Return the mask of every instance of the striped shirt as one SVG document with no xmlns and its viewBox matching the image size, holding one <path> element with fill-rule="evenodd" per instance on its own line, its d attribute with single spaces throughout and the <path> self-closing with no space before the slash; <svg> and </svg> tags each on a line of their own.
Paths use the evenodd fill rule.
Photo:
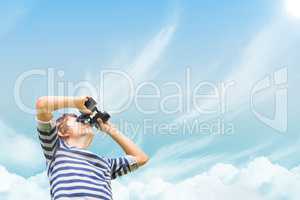
<svg viewBox="0 0 300 200">
<path fill-rule="evenodd" d="M 47 172 L 50 184 L 50 192 L 52 200 L 64 200 L 68 199 L 77 200 L 96 200 L 103 199 L 108 200 L 112 199 L 111 180 L 137 169 L 138 165 L 133 156 L 127 155 L 115 158 L 110 158 L 97 155 L 89 151 L 67 145 L 57 134 L 57 128 L 54 121 L 53 120 L 46 122 L 38 121 L 38 127 L 37 127 L 39 138 L 45 158 L 46 158 Z"/>
</svg>

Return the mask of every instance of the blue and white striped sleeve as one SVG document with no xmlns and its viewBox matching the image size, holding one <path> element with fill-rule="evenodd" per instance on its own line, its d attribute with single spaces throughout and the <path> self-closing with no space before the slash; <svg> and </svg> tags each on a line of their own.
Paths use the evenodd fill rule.
<svg viewBox="0 0 300 200">
<path fill-rule="evenodd" d="M 37 129 L 40 143 L 45 157 L 48 164 L 51 160 L 52 160 L 55 152 L 58 145 L 58 141 L 57 128 L 54 120 L 53 119 L 47 122 L 39 121 L 41 120 L 36 119 L 37 121 Z"/>
<path fill-rule="evenodd" d="M 138 164 L 136 160 L 133 156 L 129 155 L 125 155 L 117 158 L 108 158 L 108 162 L 110 166 L 111 170 L 111 178 L 114 179 L 119 176 L 122 176 L 139 168 Z"/>
</svg>

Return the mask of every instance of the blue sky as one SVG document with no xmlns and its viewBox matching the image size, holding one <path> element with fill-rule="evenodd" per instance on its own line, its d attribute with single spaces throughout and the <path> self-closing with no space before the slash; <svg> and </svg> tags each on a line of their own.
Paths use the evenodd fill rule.
<svg viewBox="0 0 300 200">
<path fill-rule="evenodd" d="M 104 2 L 100 1 L 31 1 L 12 1 L 0 3 L 0 44 L 0 62 L 3 71 L 1 77 L 2 92 L 0 124 L 4 136 L 1 142 L 0 165 L 10 172 L 26 178 L 34 176 L 44 171 L 44 162 L 37 142 L 34 115 L 24 111 L 16 101 L 15 86 L 18 79 L 23 73 L 34 69 L 54 71 L 54 94 L 59 95 L 58 82 L 75 84 L 85 80 L 98 90 L 100 73 L 104 70 L 118 70 L 127 74 L 133 79 L 135 91 L 148 80 L 160 89 L 160 98 L 139 100 L 139 105 L 146 109 L 156 109 L 167 95 L 177 94 L 176 88 L 166 86 L 166 82 L 177 82 L 181 89 L 182 104 L 175 99 L 165 102 L 169 109 L 175 109 L 180 105 L 184 107 L 190 103 L 193 92 L 185 85 L 187 69 L 190 70 L 190 82 L 192 90 L 200 83 L 209 83 L 217 87 L 229 81 L 235 82 L 226 93 L 226 113 L 220 113 L 218 100 L 201 99 L 199 104 L 205 108 L 218 111 L 213 114 L 199 113 L 194 106 L 188 111 L 184 109 L 172 114 L 167 113 L 158 108 L 154 114 L 147 114 L 139 110 L 133 101 L 123 113 L 112 113 L 112 121 L 122 126 L 122 119 L 139 127 L 135 130 L 123 130 L 125 134 L 131 136 L 153 159 L 149 165 L 129 178 L 147 179 L 156 171 L 158 175 L 167 170 L 171 172 L 160 178 L 169 183 L 184 181 L 208 170 L 222 162 L 238 169 L 256 164 L 272 166 L 277 164 L 286 170 L 296 170 L 300 161 L 298 154 L 300 140 L 298 132 L 299 100 L 298 86 L 300 78 L 298 54 L 300 43 L 299 31 L 300 19 L 297 15 L 299 4 L 295 3 L 292 10 L 287 4 L 294 0 L 215 1 L 133 1 L 129 2 L 117 1 Z M 268 125 L 254 114 L 254 110 L 270 119 L 276 114 L 276 91 L 285 91 L 286 86 L 269 88 L 255 98 L 255 108 L 251 108 L 251 92 L 254 86 L 267 77 L 274 78 L 276 72 L 287 73 L 287 96 L 280 96 L 282 101 L 279 107 L 287 107 L 286 111 L 277 112 L 278 121 Z M 98 100 L 105 102 L 101 106 L 109 112 L 125 99 L 137 95 L 129 95 L 128 88 L 119 78 L 109 77 L 102 97 L 98 91 L 77 90 L 73 95 L 88 94 L 96 96 Z M 198 120 L 209 126 L 221 122 L 225 129 L 232 126 L 233 130 L 232 134 L 218 135 L 216 131 L 187 131 L 184 135 L 182 129 L 169 132 L 162 130 L 142 130 L 144 119 L 152 120 L 151 126 L 166 124 L 182 127 L 183 123 L 190 126 Z M 42 95 L 47 95 L 47 80 L 45 76 L 33 76 L 25 80 L 18 90 L 23 103 L 29 108 L 33 108 L 35 99 Z M 98 135 L 90 149 L 102 155 L 118 156 L 122 153 L 118 147 L 109 138 Z M 155 94 L 154 88 L 149 85 L 139 90 L 144 94 Z M 211 94 L 212 88 L 207 85 L 199 90 L 202 94 Z M 279 125 L 287 121 L 287 129 L 278 130 Z M 179 163 L 183 166 L 191 165 L 187 169 L 173 166 Z M 63 77 L 58 76 L 59 71 L 63 71 Z M 125 178 L 122 183 L 130 180 Z"/>
</svg>

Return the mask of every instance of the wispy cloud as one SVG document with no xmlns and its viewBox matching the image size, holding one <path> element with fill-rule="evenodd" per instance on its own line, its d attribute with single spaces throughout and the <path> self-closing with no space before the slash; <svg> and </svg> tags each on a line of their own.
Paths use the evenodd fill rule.
<svg viewBox="0 0 300 200">
<path fill-rule="evenodd" d="M 226 158 L 225 159 L 230 161 L 234 161 L 245 158 L 250 158 L 248 157 L 254 158 L 258 152 L 262 151 L 271 147 L 272 143 L 270 142 L 267 143 L 262 143 L 251 148 L 243 150 L 239 152 L 229 156 Z"/>
<path fill-rule="evenodd" d="M 255 83 L 265 76 L 267 73 L 271 73 L 270 69 L 277 69 L 283 66 L 278 66 L 281 57 L 289 51 L 289 45 L 293 45 L 290 42 L 292 38 L 296 39 L 294 35 L 289 32 L 289 26 L 285 21 L 279 20 L 275 20 L 268 25 L 266 25 L 258 32 L 244 49 L 241 54 L 237 59 L 234 59 L 236 67 L 232 68 L 232 71 L 222 78 L 222 81 L 234 81 L 234 85 L 230 88 L 233 90 L 231 95 L 227 98 L 227 102 L 231 109 L 235 110 L 248 108 L 251 93 L 251 89 Z M 205 120 L 212 118 L 203 116 L 195 109 L 190 112 L 182 115 L 175 119 L 175 122 L 179 123 L 201 117 Z M 201 105 L 201 107 L 217 110 L 219 105 L 216 101 L 204 101 Z"/>
<path fill-rule="evenodd" d="M 214 155 L 214 154 L 207 155 L 204 150 L 208 145 L 212 143 L 213 137 L 207 137 L 205 138 L 189 139 L 177 142 L 167 145 L 161 148 L 151 157 L 150 161 L 147 165 L 147 169 L 141 171 L 143 177 L 151 177 L 155 175 L 159 175 L 163 178 L 168 178 L 174 180 L 179 179 L 185 175 L 189 174 L 190 175 L 201 170 L 205 170 L 205 168 L 215 163 L 224 158 L 223 154 Z"/>
<path fill-rule="evenodd" d="M 148 79 L 150 73 L 155 66 L 157 62 L 161 57 L 165 51 L 173 36 L 175 32 L 177 24 L 171 24 L 164 27 L 149 41 L 141 52 L 133 62 L 128 70 L 128 71 L 130 75 L 136 82 L 140 82 Z"/>
<path fill-rule="evenodd" d="M 151 157 L 150 161 L 147 165 L 146 169 L 141 171 L 142 174 L 141 177 L 151 177 L 156 175 L 160 175 L 160 177 L 172 180 L 182 179 L 182 177 L 190 176 L 201 171 L 205 171 L 211 166 L 221 162 L 236 163 L 240 163 L 239 160 L 244 159 L 249 160 L 253 159 L 257 156 L 259 156 L 259 153 L 271 147 L 272 142 L 263 143 L 251 148 L 242 150 L 237 153 L 229 153 L 227 152 L 214 154 L 213 152 L 208 154 L 206 148 L 214 144 L 214 137 L 209 137 L 188 139 L 170 144 L 162 147 L 153 155 Z"/>
<path fill-rule="evenodd" d="M 173 160 L 183 158 L 185 157 L 185 155 L 199 150 L 207 146 L 208 144 L 212 142 L 213 138 L 211 137 L 206 137 L 208 138 L 188 139 L 164 146 L 157 151 L 152 157 L 151 159 L 151 163 L 160 163 L 165 162 L 169 160 Z"/>
<path fill-rule="evenodd" d="M 125 66 L 120 66 L 119 70 L 126 73 L 133 82 L 134 80 L 134 84 L 138 84 L 142 81 L 148 80 L 152 74 L 158 75 L 154 72 L 159 71 L 155 66 L 165 51 L 173 36 L 175 32 L 177 24 L 171 24 L 162 28 L 153 38 L 148 41 L 144 47 L 140 52 L 136 58 L 129 64 Z M 131 88 L 129 88 L 127 80 L 120 79 L 120 77 L 112 76 L 105 76 L 105 82 L 110 83 L 106 88 L 104 86 L 105 102 L 109 102 L 103 106 L 109 110 L 112 104 L 115 109 L 116 105 L 122 105 L 127 99 L 131 91 L 127 91 Z M 94 83 L 97 79 L 94 74 L 90 72 L 86 72 L 85 79 L 91 83 Z M 96 93 L 92 96 L 98 97 L 100 95 Z M 87 91 L 82 90 L 81 92 L 82 94 Z"/>
<path fill-rule="evenodd" d="M 283 147 L 278 148 L 271 153 L 268 157 L 273 161 L 279 161 L 283 160 L 287 158 L 290 158 L 294 156 L 298 157 L 298 155 L 300 148 L 300 140 L 298 139 L 290 145 Z"/>
<path fill-rule="evenodd" d="M 18 24 L 29 12 L 32 8 L 35 0 L 31 1 L 26 1 L 26 3 L 22 1 L 14 1 L 14 0 L 9 2 L 1 3 L 0 10 L 0 18 L 6 20 L 1 20 L 0 25 L 0 38 L 5 35 L 7 34 L 15 28 Z"/>
<path fill-rule="evenodd" d="M 166 50 L 176 30 L 177 24 L 176 22 L 165 26 L 156 34 L 149 40 L 141 51 L 135 59 L 127 66 L 119 68 L 123 72 L 132 80 L 132 84 L 137 85 L 143 81 L 146 81 L 154 77 L 158 74 L 161 69 L 157 68 L 155 65 L 161 58 L 163 54 Z M 110 84 L 108 86 L 104 86 L 102 93 L 104 93 L 104 97 L 99 97 L 97 91 L 93 91 L 91 95 L 99 98 L 99 102 L 103 103 L 102 107 L 109 111 L 116 110 L 120 110 L 126 103 L 128 99 L 133 98 L 132 91 L 128 82 L 124 77 L 120 78 L 119 76 L 105 76 L 105 82 Z M 85 78 L 88 82 L 93 83 L 98 80 L 92 72 L 87 72 Z M 142 134 L 138 134 L 136 139 L 136 143 L 141 144 L 143 135 Z M 80 94 L 86 94 L 87 91 L 81 90 Z"/>
</svg>

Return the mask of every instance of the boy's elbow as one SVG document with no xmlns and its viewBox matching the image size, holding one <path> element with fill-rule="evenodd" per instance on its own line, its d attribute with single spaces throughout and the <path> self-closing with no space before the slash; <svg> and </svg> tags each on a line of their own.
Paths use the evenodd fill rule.
<svg viewBox="0 0 300 200">
<path fill-rule="evenodd" d="M 47 107 L 47 97 L 46 96 L 43 96 L 39 97 L 36 101 L 36 109 L 38 110 L 43 109 Z"/>
</svg>

